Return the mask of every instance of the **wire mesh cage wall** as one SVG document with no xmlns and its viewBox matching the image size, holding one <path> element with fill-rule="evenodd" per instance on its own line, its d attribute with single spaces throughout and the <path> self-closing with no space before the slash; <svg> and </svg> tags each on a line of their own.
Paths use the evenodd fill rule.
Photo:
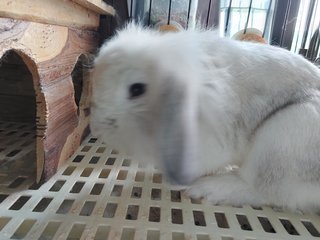
<svg viewBox="0 0 320 240">
<path fill-rule="evenodd" d="M 177 24 L 183 28 L 193 28 L 197 25 L 207 28 L 218 28 L 221 36 L 233 37 L 236 33 L 241 32 L 245 33 L 249 29 L 256 29 L 271 44 L 283 47 L 297 53 L 301 54 L 313 62 L 320 64 L 320 53 L 319 49 L 320 43 L 320 0 L 200 0 L 125 0 L 129 19 L 141 22 L 146 25 L 153 26 L 157 26 L 157 24 Z M 111 3 L 115 1 L 108 2 Z"/>
<path fill-rule="evenodd" d="M 128 3 L 129 17 L 146 25 L 154 26 L 160 23 L 171 24 L 176 23 L 180 25 L 184 28 L 194 28 L 197 23 L 205 27 L 209 27 L 218 26 L 219 20 L 219 1 L 215 0 L 206 0 L 202 1 L 196 0 L 151 0 L 141 1 L 129 0 Z"/>
</svg>

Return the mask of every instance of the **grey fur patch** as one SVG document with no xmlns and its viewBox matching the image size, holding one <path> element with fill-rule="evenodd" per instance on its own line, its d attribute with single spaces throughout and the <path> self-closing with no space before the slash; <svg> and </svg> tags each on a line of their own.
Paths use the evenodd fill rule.
<svg viewBox="0 0 320 240">
<path fill-rule="evenodd" d="M 267 193 L 264 191 L 270 188 L 270 186 L 276 185 L 280 185 L 286 173 L 281 163 L 281 159 L 280 158 L 276 152 L 271 152 L 266 156 L 268 160 L 259 161 L 263 163 L 264 164 L 259 165 L 257 169 L 258 170 L 256 174 L 256 179 L 254 182 L 254 187 L 261 192 Z M 275 191 L 273 194 L 277 194 Z"/>
<path fill-rule="evenodd" d="M 278 113 L 285 109 L 286 109 L 294 105 L 297 105 L 305 102 L 309 100 L 312 96 L 312 94 L 301 94 L 301 96 L 300 97 L 298 93 L 297 96 L 294 96 L 287 101 L 281 104 L 280 103 L 276 104 L 274 100 L 272 99 L 270 103 L 267 103 L 268 106 L 265 111 L 266 112 L 258 123 L 251 131 L 250 137 L 254 136 L 258 130 L 260 128 L 269 120 Z"/>
<path fill-rule="evenodd" d="M 313 182 L 319 184 L 320 184 L 320 156 L 314 156 L 314 159 L 309 159 L 305 160 L 297 161 L 297 168 L 295 173 L 297 177 L 298 177 L 304 181 L 309 182 Z M 303 168 L 303 172 L 302 170 Z"/>
<path fill-rule="evenodd" d="M 244 121 L 244 120 L 240 114 L 238 114 L 235 118 L 235 120 L 232 126 L 232 130 L 233 134 L 232 138 L 233 146 L 234 149 L 237 149 L 239 144 L 239 136 L 240 132 L 246 131 L 246 127 Z"/>
</svg>

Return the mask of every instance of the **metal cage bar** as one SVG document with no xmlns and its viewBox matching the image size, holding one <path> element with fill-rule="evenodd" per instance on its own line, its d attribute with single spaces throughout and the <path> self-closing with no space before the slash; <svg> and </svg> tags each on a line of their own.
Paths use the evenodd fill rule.
<svg viewBox="0 0 320 240">
<path fill-rule="evenodd" d="M 190 14 L 191 8 L 192 0 L 189 0 L 188 6 L 187 19 L 186 25 L 187 29 L 189 28 L 189 24 Z"/>
<path fill-rule="evenodd" d="M 149 6 L 148 19 L 147 21 L 148 23 L 149 26 L 151 22 L 151 16 L 152 4 L 152 0 L 150 0 L 149 2 Z"/>
<path fill-rule="evenodd" d="M 226 22 L 225 27 L 224 33 L 226 34 L 228 30 L 229 23 L 231 10 L 232 2 L 232 0 L 229 0 L 229 4 L 227 12 Z"/>
<path fill-rule="evenodd" d="M 172 4 L 172 0 L 169 0 L 168 16 L 167 23 L 169 26 L 171 17 Z"/>
<path fill-rule="evenodd" d="M 210 14 L 211 6 L 212 1 L 210 0 L 209 2 L 207 15 L 206 22 L 206 27 L 208 27 Z"/>
<path fill-rule="evenodd" d="M 314 61 L 319 57 L 319 37 L 317 32 L 313 32 L 310 38 L 311 31 L 315 31 L 313 25 L 317 24 L 314 16 L 315 10 L 319 5 L 319 0 L 310 0 L 306 20 L 296 23 L 299 9 L 305 6 L 303 1 L 299 0 L 278 0 L 276 1 L 270 0 L 265 7 L 266 13 L 264 26 L 262 30 L 262 36 L 270 35 L 270 42 L 271 44 L 290 49 L 293 47 L 292 51 L 299 49 L 299 53 Z M 134 20 L 138 21 L 142 20 L 147 25 L 154 25 L 153 15 L 155 1 L 149 0 L 120 0 L 116 1 L 112 0 L 104 0 L 109 4 L 116 6 L 123 6 L 127 5 L 127 20 Z M 199 0 L 197 7 L 196 16 L 197 22 L 207 28 L 211 28 L 217 26 L 219 21 L 220 9 L 219 4 L 221 0 Z M 231 17 L 235 7 L 233 0 L 229 0 L 225 6 L 225 20 L 222 27 L 225 36 L 229 33 L 232 21 Z M 186 19 L 183 25 L 186 28 L 190 28 L 191 24 L 192 11 L 194 2 L 192 0 L 188 0 L 185 4 Z M 254 15 L 253 0 L 250 0 L 247 10 L 247 14 L 244 29 L 244 34 L 251 23 L 249 23 Z M 165 21 L 168 25 L 173 19 L 173 10 L 174 0 L 168 0 L 167 16 Z M 125 16 L 121 13 L 121 9 L 118 9 L 120 13 L 116 18 L 112 19 L 113 24 L 120 22 L 118 18 L 122 18 Z M 302 39 L 300 35 L 298 39 L 294 38 L 295 32 L 304 28 Z M 297 45 L 301 43 L 301 46 L 297 47 Z M 304 48 L 309 45 L 308 49 Z"/>
<path fill-rule="evenodd" d="M 265 28 L 264 26 L 262 37 L 265 37 L 267 25 L 269 21 L 271 10 L 272 5 L 273 1 L 274 0 L 270 0 L 269 3 L 267 12 L 265 22 Z"/>
<path fill-rule="evenodd" d="M 252 4 L 253 0 L 250 0 L 248 12 L 247 17 L 246 24 L 245 22 L 244 35 L 246 33 L 248 26 L 248 24 L 250 17 L 252 6 Z"/>
</svg>

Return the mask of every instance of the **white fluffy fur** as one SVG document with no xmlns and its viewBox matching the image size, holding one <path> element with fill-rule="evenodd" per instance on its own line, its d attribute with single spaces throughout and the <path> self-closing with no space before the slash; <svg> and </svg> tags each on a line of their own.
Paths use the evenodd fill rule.
<svg viewBox="0 0 320 240">
<path fill-rule="evenodd" d="M 235 205 L 250 204 L 256 206 L 267 204 L 308 212 L 318 211 L 320 206 L 320 70 L 304 59 L 286 50 L 266 45 L 240 42 L 218 37 L 216 33 L 211 31 L 184 31 L 177 33 L 162 34 L 133 25 L 129 26 L 103 45 L 95 63 L 93 91 L 91 127 L 93 134 L 100 136 L 109 144 L 113 144 L 120 149 L 125 148 L 140 159 L 157 160 L 161 163 L 164 171 L 175 183 L 188 184 L 187 192 L 194 197 L 204 197 L 215 204 L 230 204 Z M 147 83 L 147 92 L 142 96 L 133 100 L 128 99 L 128 90 L 130 83 Z M 228 165 L 238 165 L 239 169 L 222 174 L 217 172 Z"/>
</svg>

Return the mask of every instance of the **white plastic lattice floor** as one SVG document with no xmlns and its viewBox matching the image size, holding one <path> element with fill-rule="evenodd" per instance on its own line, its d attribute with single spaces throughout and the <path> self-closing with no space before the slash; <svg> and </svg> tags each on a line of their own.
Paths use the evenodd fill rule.
<svg viewBox="0 0 320 240">
<path fill-rule="evenodd" d="M 88 137 L 74 155 L 59 171 L 53 178 L 39 188 L 28 181 L 23 182 L 25 187 L 31 186 L 23 191 L 21 185 L 17 187 L 2 187 L 0 191 L 0 239 L 39 239 L 43 240 L 54 239 L 135 240 L 222 240 L 245 239 L 320 239 L 320 217 L 315 215 L 311 216 L 299 215 L 288 213 L 276 212 L 270 208 L 254 209 L 248 206 L 237 208 L 218 206 L 213 206 L 188 198 L 182 193 L 172 189 L 164 183 L 161 173 L 151 167 L 143 168 L 129 158 L 109 148 L 96 139 Z"/>
<path fill-rule="evenodd" d="M 35 180 L 36 173 L 35 144 L 35 126 L 31 124 L 8 122 L 0 122 L 0 194 L 3 193 L 17 192 L 19 190 L 25 189 L 25 187 L 32 184 Z M 0 196 L 0 203 L 1 201 L 1 194 Z"/>
</svg>

